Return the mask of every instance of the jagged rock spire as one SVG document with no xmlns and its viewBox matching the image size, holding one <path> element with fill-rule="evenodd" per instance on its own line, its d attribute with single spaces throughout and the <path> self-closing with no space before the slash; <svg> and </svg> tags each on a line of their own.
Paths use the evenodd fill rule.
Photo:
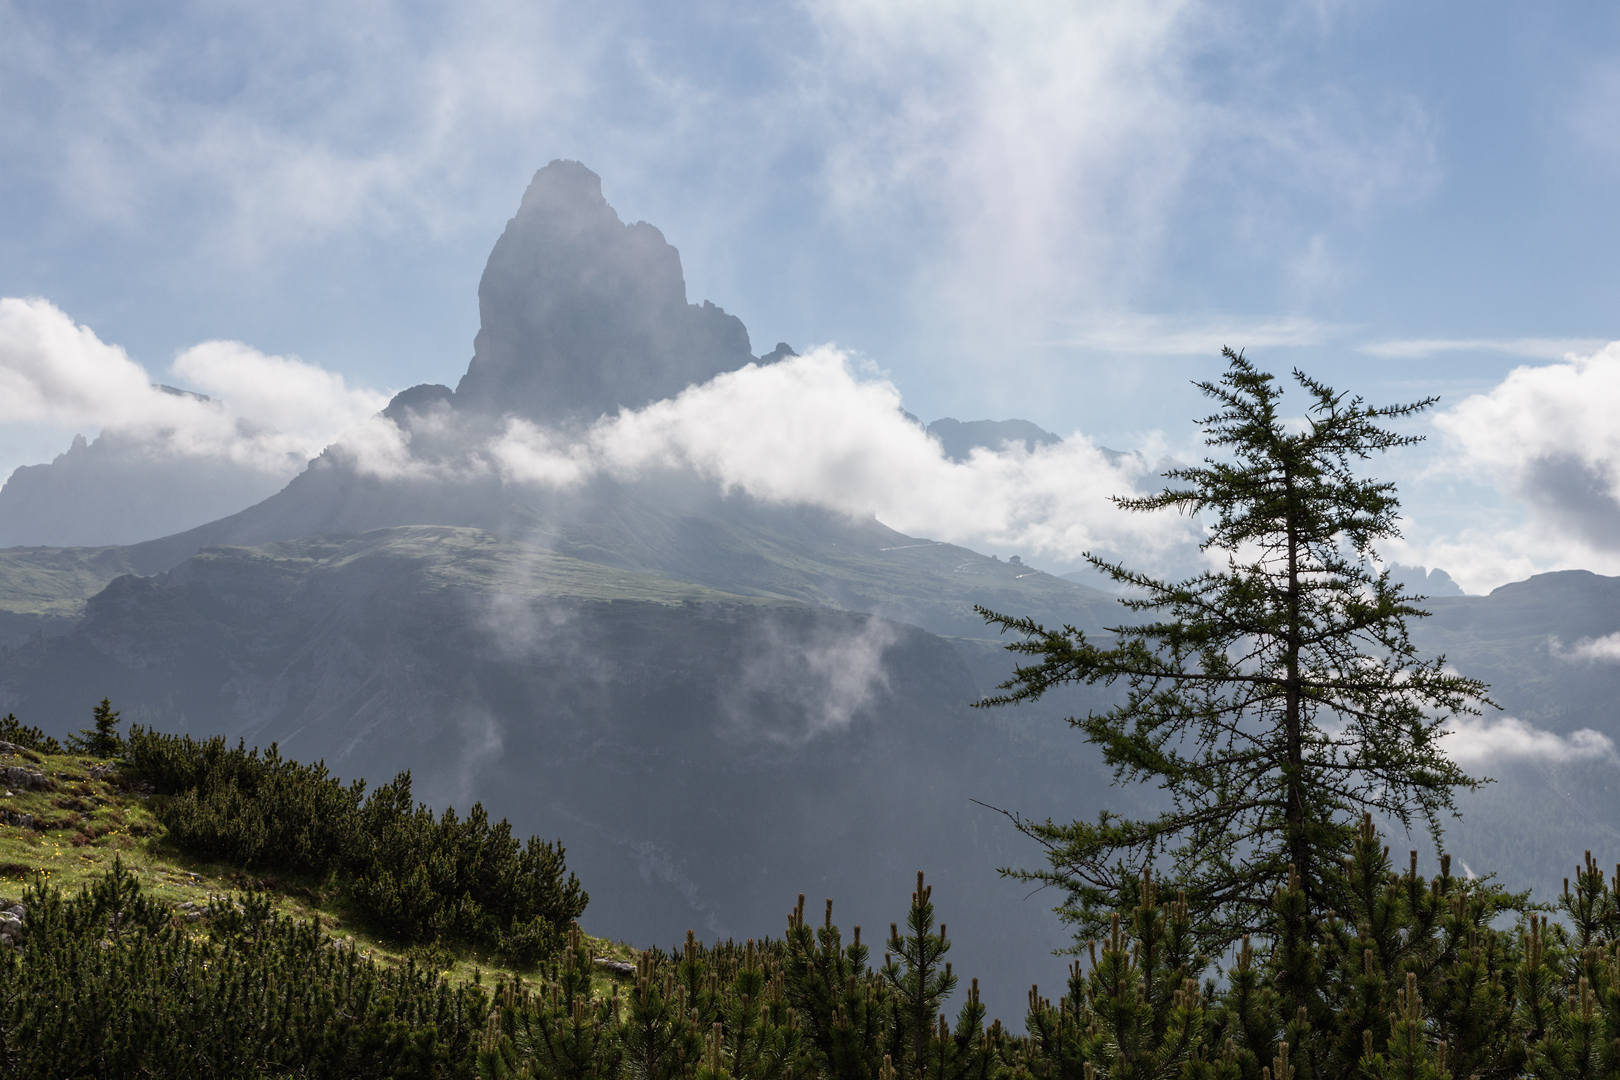
<svg viewBox="0 0 1620 1080">
<path fill-rule="evenodd" d="M 655 227 L 644 222 L 625 225 L 603 197 L 599 177 L 579 162 L 557 160 L 539 170 L 491 254 L 479 287 L 481 325 L 470 366 L 455 394 L 460 408 L 522 415 L 542 421 L 589 419 L 621 407 L 638 407 L 753 361 L 747 332 L 740 320 L 710 303 L 688 304 L 679 254 Z"/>
</svg>

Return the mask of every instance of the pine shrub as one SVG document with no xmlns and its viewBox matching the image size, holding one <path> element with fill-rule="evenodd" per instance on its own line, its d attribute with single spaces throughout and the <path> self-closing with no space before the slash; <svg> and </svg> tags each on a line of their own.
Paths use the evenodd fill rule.
<svg viewBox="0 0 1620 1080">
<path fill-rule="evenodd" d="M 283 759 L 274 744 L 264 754 L 241 743 L 231 749 L 223 738 L 204 740 L 156 733 L 135 725 L 125 744 L 126 774 L 151 785 L 163 797 L 153 805 L 173 844 L 190 855 L 251 867 L 340 876 L 350 897 L 380 930 L 407 943 L 447 942 L 505 951 L 516 964 L 532 965 L 557 952 L 566 927 L 583 912 L 589 897 L 566 867 L 564 847 L 534 838 L 520 844 L 506 821 L 492 823 L 480 804 L 463 818 L 450 808 L 439 815 L 413 799 L 408 771 L 367 795 L 363 780 L 345 785 L 321 764 L 307 765 Z"/>
<path fill-rule="evenodd" d="M 388 971 L 325 939 L 316 924 L 280 918 L 260 899 L 213 907 L 209 935 L 195 937 L 172 919 L 169 909 L 143 895 L 136 878 L 119 866 L 71 899 L 51 888 L 33 888 L 25 896 L 28 930 L 21 952 L 0 948 L 0 1074 L 8 1077 L 219 1078 L 276 1076 L 465 1077 L 475 1074 L 475 1043 L 489 1005 L 477 988 L 454 988 L 414 965 Z"/>
<path fill-rule="evenodd" d="M 1415 858 L 1400 872 L 1366 819 L 1333 883 L 1339 902 L 1317 935 L 1289 938 L 1301 901 L 1297 875 L 1277 884 L 1268 934 L 1243 940 L 1220 971 L 1199 954 L 1186 896 L 1164 897 L 1151 874 L 1141 877 L 1129 909 L 1112 912 L 1107 935 L 1082 947 L 1056 1003 L 1031 988 L 1023 1036 L 987 1018 L 972 981 L 951 1024 L 944 1012 L 948 937 L 935 922 L 931 889 L 919 883 L 904 930 L 892 926 L 883 963 L 873 963 L 857 926 L 847 940 L 828 907 L 820 926 L 808 923 L 801 895 L 781 939 L 707 945 L 696 940 L 640 954 L 633 972 L 603 995 L 598 965 L 576 923 L 532 979 L 453 988 L 436 975 L 446 955 L 435 944 L 419 947 L 405 966 L 385 970 L 321 935 L 318 925 L 281 918 L 254 895 L 211 904 L 205 931 L 179 923 L 120 867 L 73 898 L 38 887 L 27 894 L 28 926 L 21 953 L 0 950 L 0 1076 L 317 1076 L 528 1077 L 549 1080 L 1415 1080 L 1615 1077 L 1620 1060 L 1620 867 L 1610 879 L 1588 855 L 1559 904 L 1559 922 L 1487 881 L 1418 875 Z M 1311 988 L 1303 1005 L 1291 996 L 1300 984 Z M 1517 909 L 1517 927 L 1497 926 Z"/>
<path fill-rule="evenodd" d="M 39 754 L 61 754 L 65 752 L 61 744 L 55 739 L 47 735 L 39 728 L 22 724 L 13 713 L 0 718 L 0 740 Z"/>
</svg>

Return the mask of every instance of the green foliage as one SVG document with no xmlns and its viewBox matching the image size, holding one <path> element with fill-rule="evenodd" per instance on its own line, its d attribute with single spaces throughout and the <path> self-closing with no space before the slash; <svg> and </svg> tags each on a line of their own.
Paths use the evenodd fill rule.
<svg viewBox="0 0 1620 1080">
<path fill-rule="evenodd" d="M 1526 910 L 1516 930 L 1493 929 L 1503 916 L 1524 908 L 1525 900 L 1485 881 L 1452 878 L 1447 859 L 1433 879 L 1417 875 L 1415 852 L 1406 873 L 1396 873 L 1370 821 L 1364 819 L 1335 877 L 1342 908 L 1326 912 L 1315 934 L 1292 941 L 1290 926 L 1302 903 L 1297 876 L 1275 889 L 1265 952 L 1257 953 L 1246 936 L 1224 972 L 1224 985 L 1195 983 L 1205 964 L 1189 948 L 1190 920 L 1180 901 L 1163 905 L 1146 879 L 1131 914 L 1114 912 L 1108 937 L 1086 945 L 1091 971 L 1073 965 L 1067 994 L 1057 1005 L 1031 992 L 1028 1044 L 1019 1044 L 1013 1064 L 1042 1080 L 1095 1080 L 1099 1076 L 1204 1080 L 1440 1080 L 1452 1077 L 1554 1077 L 1565 1080 L 1620 1076 L 1620 867 L 1609 882 L 1589 857 L 1561 904 L 1568 925 L 1550 924 L 1546 916 Z"/>
<path fill-rule="evenodd" d="M 1343 906 L 1325 914 L 1315 935 L 1290 942 L 1288 926 L 1301 901 L 1298 878 L 1278 884 L 1261 946 L 1244 937 L 1218 980 L 1198 945 L 1187 897 L 1164 898 L 1150 873 L 1138 881 L 1131 908 L 1112 912 L 1107 936 L 1086 944 L 1056 1005 L 1032 987 L 1023 1036 L 989 1023 L 972 982 L 952 1024 L 938 1010 L 920 1023 L 919 996 L 933 1011 L 944 1007 L 946 938 L 925 885 L 914 894 L 905 935 L 891 928 L 889 956 L 874 968 L 855 928 L 847 943 L 828 910 L 821 926 L 808 926 L 801 895 L 783 939 L 705 945 L 689 934 L 683 946 L 641 953 L 631 974 L 605 994 L 586 940 L 574 924 L 534 979 L 453 988 L 438 978 L 443 949 L 423 944 L 399 969 L 382 969 L 321 934 L 318 925 L 281 918 L 255 894 L 213 901 L 202 928 L 178 921 L 120 866 L 72 899 L 46 887 L 30 890 L 22 951 L 0 950 L 0 1076 L 320 1076 L 527 1077 L 548 1080 L 1445 1080 L 1449 1078 L 1593 1080 L 1620 1075 L 1620 873 L 1608 880 L 1589 856 L 1559 903 L 1565 920 L 1558 924 L 1487 881 L 1417 876 L 1414 861 L 1401 873 L 1365 818 L 1336 874 Z M 1515 929 L 1493 928 L 1516 909 L 1523 913 Z M 1289 988 L 1310 988 L 1296 1007 Z"/>
<path fill-rule="evenodd" d="M 489 1006 L 475 988 L 452 988 L 415 966 L 389 972 L 324 939 L 315 925 L 279 918 L 254 899 L 214 906 L 211 935 L 195 939 L 120 866 L 71 899 L 48 887 L 27 892 L 28 934 L 20 954 L 0 948 L 0 1077 L 225 1078 L 272 1076 L 450 1077 L 474 1075 L 474 1045 Z"/>
<path fill-rule="evenodd" d="M 93 726 L 68 737 L 67 750 L 72 753 L 81 753 L 96 757 L 113 758 L 121 755 L 124 748 L 123 740 L 116 730 L 121 718 L 119 713 L 111 708 L 110 699 L 104 698 L 93 710 Z"/>
<path fill-rule="evenodd" d="M 1046 848 L 1050 868 L 1016 875 L 1061 887 L 1067 898 L 1059 913 L 1077 926 L 1077 940 L 1101 935 L 1113 908 L 1129 903 L 1143 867 L 1172 865 L 1206 947 L 1218 952 L 1272 922 L 1272 889 L 1293 877 L 1299 894 L 1288 933 L 1310 935 L 1339 900 L 1333 892 L 1334 868 L 1351 841 L 1356 815 L 1369 808 L 1407 824 L 1420 817 L 1435 831 L 1457 788 L 1478 786 L 1439 749 L 1444 725 L 1454 714 L 1477 712 L 1484 685 L 1446 673 L 1443 659 L 1421 661 L 1407 635 L 1407 620 L 1424 615 L 1387 576 L 1368 569 L 1376 541 L 1398 535 L 1394 486 L 1358 477 L 1354 466 L 1371 454 L 1417 441 L 1381 428 L 1382 420 L 1411 416 L 1434 400 L 1374 409 L 1294 372 L 1309 402 L 1302 428 L 1282 414 L 1282 390 L 1242 356 L 1226 349 L 1229 369 L 1219 382 L 1196 384 L 1220 409 L 1203 421 L 1207 443 L 1226 456 L 1164 474 L 1180 484 L 1154 496 L 1116 500 L 1125 509 L 1202 515 L 1208 532 L 1203 549 L 1226 554 L 1226 568 L 1170 583 L 1094 557 L 1089 561 L 1137 594 L 1121 602 L 1143 621 L 1111 627 L 1112 645 L 1096 645 L 1072 625 L 1052 631 L 1034 621 L 979 609 L 986 620 L 1023 637 L 1008 648 L 1032 657 L 984 706 L 1030 700 L 1063 683 L 1127 683 L 1123 704 L 1070 721 L 1101 749 L 1119 781 L 1152 783 L 1166 792 L 1172 807 L 1153 819 L 1127 820 L 1105 812 L 1096 823 L 1015 822 Z M 1306 984 L 1292 981 L 1285 991 L 1296 1007 L 1306 998 Z"/>
<path fill-rule="evenodd" d="M 1194 1061 L 1194 1053 L 1206 1043 L 1208 1002 L 1201 996 L 1196 978 L 1204 963 L 1192 950 L 1191 923 L 1184 898 L 1161 906 L 1152 878 L 1145 878 L 1129 929 L 1118 911 L 1112 915 L 1108 938 L 1087 944 L 1092 966 L 1086 974 L 1077 960 L 1071 967 L 1067 993 L 1056 1006 L 1032 989 L 1026 1026 L 1038 1052 L 1038 1074 L 1119 1080 L 1186 1075 L 1206 1080 L 1237 1080 L 1239 1070 L 1230 1055 L 1210 1062 Z"/>
<path fill-rule="evenodd" d="M 60 743 L 52 737 L 48 736 L 39 728 L 22 724 L 13 713 L 0 718 L 0 740 L 40 754 L 61 754 L 65 752 Z"/>
<path fill-rule="evenodd" d="M 923 873 L 919 872 L 907 920 L 908 935 L 901 936 L 896 925 L 891 923 L 888 947 L 891 951 L 881 973 L 892 993 L 904 1027 L 903 1056 L 895 1056 L 890 1064 L 906 1075 L 916 1071 L 929 1072 L 929 1055 L 934 1038 L 935 1018 L 958 982 L 949 963 L 942 960 L 950 945 L 943 923 L 934 933 L 934 910 L 931 901 L 931 886 L 925 886 Z"/>
<path fill-rule="evenodd" d="M 409 943 L 456 942 L 504 951 L 518 965 L 534 965 L 557 951 L 565 928 L 583 912 L 589 898 L 566 868 L 563 846 L 530 839 L 525 846 L 514 838 L 506 820 L 492 824 L 479 804 L 463 820 L 452 808 L 439 815 L 413 801 L 409 772 L 366 795 L 363 780 L 344 785 L 321 764 L 307 765 L 283 759 L 274 744 L 263 754 L 218 738 L 202 741 L 135 728 L 128 737 L 126 772 L 166 796 L 154 808 L 175 846 L 193 855 L 246 866 L 340 875 L 351 898 L 381 930 Z"/>
<path fill-rule="evenodd" d="M 900 1076 L 939 1080 L 984 1080 L 1008 1076 L 1014 1042 L 997 1022 L 986 1028 L 975 982 L 952 1028 L 936 1010 L 948 988 L 938 959 L 947 946 L 942 927 L 935 932 L 927 887 L 918 887 L 906 936 L 890 933 L 903 952 L 874 969 L 856 927 L 848 944 L 831 918 L 831 902 L 821 927 L 807 925 L 801 895 L 782 940 L 705 947 L 692 936 L 670 953 L 652 949 L 640 956 L 625 996 L 588 997 L 590 959 L 576 930 L 537 993 L 509 983 L 501 987 L 478 1056 L 481 1077 L 527 1076 L 574 1080 L 794 1080 L 896 1080 Z M 930 1011 L 919 1022 L 918 995 Z"/>
</svg>

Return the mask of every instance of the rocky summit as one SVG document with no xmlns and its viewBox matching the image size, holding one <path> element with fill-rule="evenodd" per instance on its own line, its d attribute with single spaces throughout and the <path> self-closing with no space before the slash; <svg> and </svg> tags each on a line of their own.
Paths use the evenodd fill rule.
<svg viewBox="0 0 1620 1080">
<path fill-rule="evenodd" d="M 475 354 L 455 393 L 459 407 L 495 413 L 516 413 L 540 421 L 590 420 L 623 407 L 640 407 L 754 360 L 744 323 L 711 303 L 689 304 L 679 254 L 657 228 L 643 221 L 625 225 L 603 196 L 599 176 L 578 162 L 557 160 L 538 171 L 490 256 L 479 287 L 481 328 L 475 340 Z"/>
</svg>

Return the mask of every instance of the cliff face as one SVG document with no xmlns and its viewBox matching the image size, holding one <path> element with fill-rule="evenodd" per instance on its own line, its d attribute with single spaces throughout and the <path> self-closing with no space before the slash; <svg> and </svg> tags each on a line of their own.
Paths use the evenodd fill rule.
<svg viewBox="0 0 1620 1080">
<path fill-rule="evenodd" d="M 519 208 L 492 251 L 479 287 L 481 328 L 475 340 L 475 354 L 455 393 L 459 407 L 497 414 L 513 413 L 541 421 L 590 420 L 621 407 L 640 407 L 754 360 L 743 322 L 710 303 L 688 304 L 679 253 L 652 224 L 624 224 L 602 195 L 599 176 L 575 161 L 554 161 L 536 174 Z"/>
</svg>

